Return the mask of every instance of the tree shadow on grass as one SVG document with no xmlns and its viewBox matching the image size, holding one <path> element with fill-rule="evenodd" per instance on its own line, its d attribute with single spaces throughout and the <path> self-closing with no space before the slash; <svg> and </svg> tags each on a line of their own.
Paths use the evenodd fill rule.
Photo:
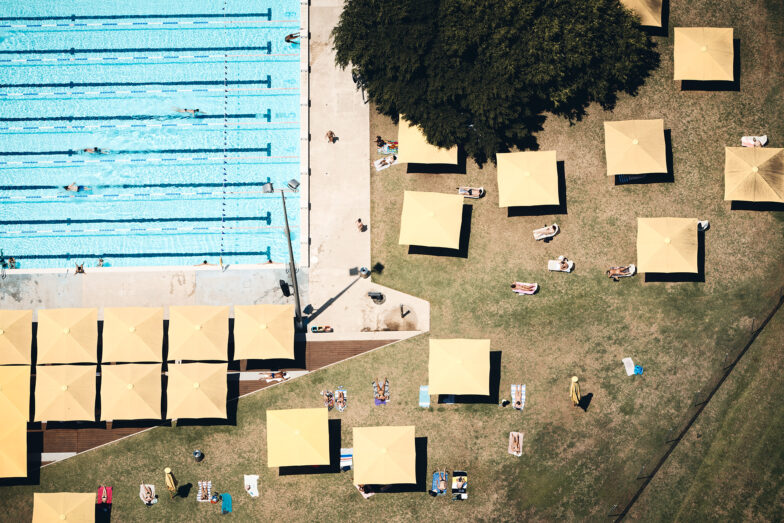
<svg viewBox="0 0 784 523">
<path fill-rule="evenodd" d="M 341 419 L 329 419 L 328 424 L 329 450 L 329 459 L 330 461 L 328 465 L 294 466 L 279 467 L 279 476 L 321 474 L 325 474 L 340 473 L 340 467 L 341 429 Z"/>
<path fill-rule="evenodd" d="M 424 255 L 448 257 L 459 258 L 467 258 L 469 245 L 471 226 L 472 206 L 464 204 L 462 210 L 462 218 L 459 245 L 459 249 L 452 249 L 437 247 L 432 247 L 409 245 L 408 254 L 413 255 Z"/>
<path fill-rule="evenodd" d="M 733 41 L 733 81 L 711 81 L 681 80 L 681 91 L 721 91 L 736 92 L 740 91 L 741 67 L 740 44 L 740 40 L 736 38 Z"/>
</svg>

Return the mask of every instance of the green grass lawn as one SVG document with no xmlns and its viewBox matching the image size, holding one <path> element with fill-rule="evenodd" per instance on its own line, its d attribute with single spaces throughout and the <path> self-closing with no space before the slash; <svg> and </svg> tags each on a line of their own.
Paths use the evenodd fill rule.
<svg viewBox="0 0 784 523">
<path fill-rule="evenodd" d="M 163 486 L 163 468 L 170 465 L 182 484 L 211 478 L 217 490 L 234 494 L 236 518 L 246 521 L 264 518 L 332 521 L 457 519 L 461 520 L 602 519 L 651 454 L 732 345 L 745 342 L 753 319 L 765 316 L 783 283 L 784 219 L 781 212 L 732 211 L 723 198 L 724 145 L 738 145 L 741 135 L 767 133 L 775 146 L 784 144 L 784 61 L 781 18 L 761 0 L 700 0 L 671 3 L 670 26 L 732 26 L 741 43 L 741 92 L 682 92 L 672 78 L 672 39 L 657 38 L 663 62 L 635 97 L 623 96 L 612 113 L 593 106 L 586 118 L 574 125 L 550 117 L 538 139 L 542 150 L 555 149 L 565 168 L 568 215 L 510 218 L 497 204 L 494 166 L 468 164 L 466 175 L 412 175 L 399 165 L 372 176 L 372 257 L 385 268 L 373 280 L 430 300 L 432 336 L 490 338 L 493 350 L 502 351 L 500 395 L 508 397 L 510 383 L 526 383 L 528 395 L 524 413 L 492 405 L 446 405 L 424 410 L 417 408 L 418 386 L 427 383 L 427 335 L 402 342 L 240 400 L 236 426 L 160 428 L 42 469 L 40 485 L 1 488 L 0 504 L 8 520 L 29 520 L 34 492 L 93 491 L 100 482 L 115 485 L 114 521 L 164 520 L 199 521 L 217 518 L 217 508 L 195 502 L 195 495 L 169 502 Z M 415 424 L 418 437 L 427 437 L 427 468 L 466 469 L 470 474 L 470 499 L 460 504 L 418 493 L 380 494 L 365 502 L 351 485 L 351 474 L 284 476 L 266 467 L 265 409 L 320 406 L 320 389 L 346 385 L 351 399 L 346 413 L 329 415 L 342 421 L 342 446 L 351 446 L 352 426 Z M 642 519 L 656 513 L 660 519 L 765 515 L 773 520 L 776 512 L 761 505 L 781 501 L 780 490 L 765 490 L 775 480 L 756 482 L 762 492 L 743 498 L 738 491 L 732 507 L 716 507 L 699 489 L 735 489 L 748 484 L 730 476 L 738 463 L 768 479 L 780 476 L 781 463 L 766 456 L 767 441 L 781 454 L 776 428 L 761 421 L 762 408 L 782 393 L 775 369 L 754 370 L 770 362 L 750 351 L 734 386 L 746 404 L 717 397 L 702 422 L 715 428 L 694 445 L 701 451 L 684 458 L 690 443 L 685 441 L 631 514 Z M 711 220 L 711 228 L 705 235 L 705 282 L 645 283 L 641 275 L 614 284 L 603 275 L 608 266 L 634 262 L 637 216 L 680 216 Z M 467 259 L 411 255 L 397 241 L 403 189 L 454 192 L 457 185 L 484 185 L 489 195 L 472 204 L 470 245 Z M 613 186 L 604 171 L 603 120 L 662 118 L 673 139 L 674 183 Z M 385 408 L 373 407 L 370 383 L 377 375 L 390 377 L 393 402 Z M 587 413 L 571 407 L 568 398 L 569 376 L 580 375 L 583 393 L 594 395 Z M 138 499 L 138 483 L 153 481 L 161 492 L 161 503 L 147 510 Z M 548 244 L 533 241 L 530 230 L 556 220 L 563 232 Z M 574 274 L 547 273 L 546 262 L 563 253 L 577 262 Z M 371 114 L 371 136 L 396 137 L 396 127 L 390 119 Z M 542 288 L 536 296 L 515 296 L 507 287 L 512 280 L 538 281 Z M 252 500 L 242 492 L 242 474 L 261 474 L 261 498 Z M 505 453 L 510 429 L 525 432 L 522 458 Z M 643 377 L 626 377 L 620 360 L 627 355 L 646 367 Z M 780 317 L 759 344 L 782 338 L 784 331 Z M 208 459 L 197 465 L 188 459 L 194 447 L 204 450 Z"/>
</svg>

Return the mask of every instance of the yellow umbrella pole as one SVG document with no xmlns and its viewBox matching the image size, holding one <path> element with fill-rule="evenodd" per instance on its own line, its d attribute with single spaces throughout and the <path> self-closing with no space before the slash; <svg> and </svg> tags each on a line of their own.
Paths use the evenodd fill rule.
<svg viewBox="0 0 784 523">
<path fill-rule="evenodd" d="M 579 406 L 581 399 L 580 387 L 578 381 L 578 377 L 574 375 L 571 379 L 570 396 L 574 407 L 575 406 Z"/>
<path fill-rule="evenodd" d="M 177 482 L 172 473 L 171 468 L 167 467 L 164 469 L 165 475 L 165 483 L 171 499 L 177 494 Z"/>
</svg>

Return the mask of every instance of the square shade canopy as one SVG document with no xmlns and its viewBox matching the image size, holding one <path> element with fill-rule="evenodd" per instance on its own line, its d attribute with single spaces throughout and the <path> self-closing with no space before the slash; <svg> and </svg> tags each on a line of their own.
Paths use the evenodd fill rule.
<svg viewBox="0 0 784 523">
<path fill-rule="evenodd" d="M 662 0 L 621 0 L 622 5 L 636 14 L 640 17 L 640 24 L 644 26 L 662 27 Z"/>
<path fill-rule="evenodd" d="M 280 305 L 264 305 L 234 306 L 235 319 L 234 324 L 235 360 L 246 359 L 294 359 L 294 306 L 290 304 Z"/>
<path fill-rule="evenodd" d="M 652 120 L 635 120 L 604 122 L 605 136 L 605 147 L 608 176 L 618 175 L 660 173 L 667 173 L 666 147 L 663 122 L 662 118 Z"/>
<path fill-rule="evenodd" d="M 108 307 L 104 309 L 104 318 L 102 338 L 103 343 L 102 362 L 162 362 L 163 326 L 163 307 L 124 307 L 120 308 Z"/>
<path fill-rule="evenodd" d="M 662 217 L 660 218 L 638 218 L 637 245 L 637 267 L 640 272 L 665 273 L 698 273 L 698 234 L 697 219 Z"/>
<path fill-rule="evenodd" d="M 411 125 L 401 114 L 399 119 L 398 142 L 398 161 L 402 163 L 437 164 L 458 164 L 458 147 L 454 146 L 448 149 L 429 144 L 420 126 Z"/>
<path fill-rule="evenodd" d="M 19 364 L 31 364 L 32 328 L 32 310 L 0 310 L 0 365 Z"/>
<path fill-rule="evenodd" d="M 162 379 L 162 368 L 160 364 L 125 364 L 121 365 L 102 365 L 100 420 L 126 420 L 161 419 Z"/>
<path fill-rule="evenodd" d="M 227 419 L 227 413 L 226 405 L 227 399 L 227 363 L 186 363 L 169 365 L 168 370 L 167 399 L 167 411 L 166 415 L 168 419 L 191 418 L 212 418 Z"/>
<path fill-rule="evenodd" d="M 693 27 L 687 28 L 677 26 L 674 30 L 674 80 L 716 81 L 734 81 L 734 63 L 733 28 Z"/>
<path fill-rule="evenodd" d="M 459 249 L 462 222 L 463 196 L 456 195 L 428 192 L 405 191 L 404 196 L 400 229 L 399 244 Z"/>
<path fill-rule="evenodd" d="M 95 421 L 96 377 L 97 366 L 93 365 L 58 365 L 54 366 L 36 366 L 35 403 L 35 421 Z"/>
<path fill-rule="evenodd" d="M 329 444 L 328 417 L 326 408 L 307 408 L 303 409 L 267 410 L 267 455 L 268 467 L 319 465 L 326 465 L 330 464 Z"/>
<path fill-rule="evenodd" d="M 725 200 L 733 200 L 759 202 L 773 202 L 784 203 L 784 148 L 732 147 L 725 147 Z"/>
<path fill-rule="evenodd" d="M 32 523 L 60 523 L 64 521 L 68 523 L 95 523 L 95 508 L 96 496 L 95 492 L 87 493 L 62 493 L 34 493 L 34 501 Z"/>
<path fill-rule="evenodd" d="M 0 426 L 0 478 L 10 478 L 27 477 L 27 422 L 23 419 L 11 419 L 5 418 Z"/>
<path fill-rule="evenodd" d="M 30 366 L 0 366 L 0 415 L 3 421 L 17 417 L 24 421 L 29 421 L 31 376 L 31 370 Z"/>
<path fill-rule="evenodd" d="M 169 311 L 169 345 L 168 360 L 208 360 L 225 361 L 228 357 L 228 328 L 229 306 L 170 306 Z"/>
<path fill-rule="evenodd" d="M 448 394 L 467 395 L 489 395 L 490 365 L 490 339 L 436 339 L 430 338 L 429 366 L 429 394 L 434 395 Z"/>
<path fill-rule="evenodd" d="M 383 426 L 381 427 L 353 427 L 353 456 L 354 484 L 416 484 L 416 463 L 415 426 Z"/>
<path fill-rule="evenodd" d="M 527 151 L 525 152 L 501 153 L 496 154 L 499 207 L 546 205 L 558 205 L 559 201 L 557 163 L 555 151 Z"/>
<path fill-rule="evenodd" d="M 64 363 L 97 363 L 97 308 L 63 308 L 59 309 L 38 309 L 37 352 L 37 364 Z"/>
</svg>

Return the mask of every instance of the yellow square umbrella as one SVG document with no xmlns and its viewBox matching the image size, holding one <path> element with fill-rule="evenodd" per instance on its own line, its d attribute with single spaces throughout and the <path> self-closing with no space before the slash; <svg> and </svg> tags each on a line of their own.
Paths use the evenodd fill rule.
<svg viewBox="0 0 784 523">
<path fill-rule="evenodd" d="M 30 366 L 0 366 L 0 414 L 3 420 L 18 417 L 25 421 L 29 421 L 30 395 L 31 382 L 30 380 L 31 370 Z"/>
<path fill-rule="evenodd" d="M 638 218 L 637 251 L 637 267 L 640 272 L 669 273 L 698 273 L 698 219 L 663 217 L 661 218 Z"/>
<path fill-rule="evenodd" d="M 228 326 L 229 306 L 170 306 L 169 311 L 169 345 L 168 360 L 209 360 L 226 361 L 228 356 Z"/>
<path fill-rule="evenodd" d="M 313 465 L 326 465 L 330 464 L 329 447 L 328 417 L 326 408 L 306 408 L 304 409 L 267 410 L 267 447 L 268 467 L 298 466 Z"/>
<path fill-rule="evenodd" d="M 294 359 L 294 306 L 289 304 L 283 305 L 265 305 L 235 306 L 234 311 L 235 316 L 234 329 L 235 360 L 246 359 Z"/>
<path fill-rule="evenodd" d="M 725 147 L 725 200 L 733 200 L 763 202 L 779 202 L 784 203 L 784 148 L 730 147 Z"/>
<path fill-rule="evenodd" d="M 35 403 L 35 421 L 95 421 L 96 373 L 97 367 L 93 365 L 58 365 L 54 366 L 36 366 Z"/>
<path fill-rule="evenodd" d="M 635 120 L 604 122 L 605 134 L 605 147 L 608 176 L 634 174 L 667 173 L 666 149 L 663 120 L 658 118 L 651 120 Z"/>
<path fill-rule="evenodd" d="M 102 360 L 106 362 L 162 362 L 163 327 L 163 307 L 126 307 L 120 308 L 108 307 L 104 309 L 103 338 L 103 349 Z"/>
<path fill-rule="evenodd" d="M 692 27 L 688 28 L 676 27 L 674 31 L 674 80 L 716 81 L 734 81 L 734 76 L 733 62 L 734 58 L 733 39 L 733 28 Z"/>
<path fill-rule="evenodd" d="M 42 309 L 38 311 L 38 320 L 37 343 L 38 352 L 37 359 L 37 364 L 60 363 L 97 363 L 97 308 L 62 308 L 60 309 Z"/>
<path fill-rule="evenodd" d="M 122 365 L 105 365 L 101 367 L 101 420 L 118 420 L 161 419 L 161 373 L 162 369 L 160 364 L 124 364 Z"/>
<path fill-rule="evenodd" d="M 354 483 L 358 485 L 363 484 L 416 484 L 416 471 L 415 426 L 387 426 L 385 427 L 354 427 L 353 432 L 353 453 Z"/>
<path fill-rule="evenodd" d="M 169 365 L 168 370 L 167 399 L 167 419 L 192 418 L 216 418 L 225 419 L 227 415 L 227 363 L 187 363 Z"/>
<path fill-rule="evenodd" d="M 463 196 L 455 195 L 427 192 L 405 191 L 402 211 L 399 244 L 459 249 L 462 220 Z"/>
<path fill-rule="evenodd" d="M 558 205 L 559 201 L 556 151 L 527 151 L 525 152 L 501 153 L 496 154 L 497 162 L 497 179 L 498 185 L 499 207 L 545 205 Z"/>
<path fill-rule="evenodd" d="M 641 25 L 645 26 L 662 27 L 662 0 L 621 0 L 622 5 L 636 14 L 640 17 Z"/>
<path fill-rule="evenodd" d="M 31 364 L 32 326 L 32 310 L 0 310 L 0 364 L 4 365 L 13 364 Z"/>
<path fill-rule="evenodd" d="M 402 163 L 441 164 L 458 164 L 458 147 L 454 146 L 448 149 L 429 144 L 420 126 L 411 125 L 401 114 L 399 119 L 398 142 L 398 161 Z"/>
<path fill-rule="evenodd" d="M 32 523 L 60 523 L 64 521 L 68 523 L 95 523 L 95 507 L 96 493 L 69 493 L 61 492 L 59 493 L 34 493 L 34 502 Z"/>
<path fill-rule="evenodd" d="M 434 395 L 448 394 L 469 395 L 489 395 L 490 365 L 490 339 L 436 339 L 430 338 L 429 366 L 429 394 Z"/>
<path fill-rule="evenodd" d="M 21 418 L 15 419 L 6 418 L 0 426 L 0 478 L 8 478 L 27 477 L 27 424 L 25 420 Z"/>
</svg>

